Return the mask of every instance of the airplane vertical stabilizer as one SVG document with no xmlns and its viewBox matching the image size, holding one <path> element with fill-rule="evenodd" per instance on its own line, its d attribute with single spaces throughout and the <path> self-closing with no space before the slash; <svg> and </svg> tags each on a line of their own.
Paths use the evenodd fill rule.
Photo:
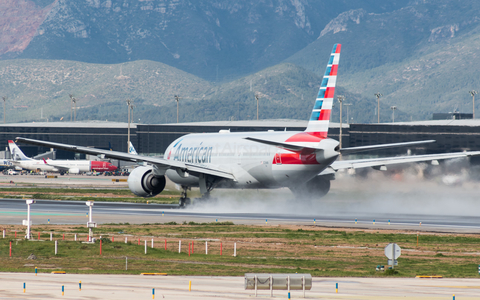
<svg viewBox="0 0 480 300">
<path fill-rule="evenodd" d="M 128 151 L 129 154 L 138 155 L 137 151 L 136 150 L 131 142 L 129 142 L 129 146 Z"/>
<path fill-rule="evenodd" d="M 312 112 L 307 128 L 305 131 L 315 136 L 324 138 L 327 137 L 328 130 L 331 111 L 333 103 L 337 74 L 339 59 L 340 58 L 341 44 L 335 44 L 328 62 L 327 66 Z"/>
<path fill-rule="evenodd" d="M 10 140 L 9 139 L 8 143 L 11 154 L 12 160 L 28 160 L 32 159 L 25 156 L 24 154 L 20 149 L 15 143 L 14 141 Z"/>
</svg>

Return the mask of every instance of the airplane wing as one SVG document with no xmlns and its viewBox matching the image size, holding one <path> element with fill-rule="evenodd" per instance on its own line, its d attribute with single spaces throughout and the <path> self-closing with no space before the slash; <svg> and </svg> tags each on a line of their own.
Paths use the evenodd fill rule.
<svg viewBox="0 0 480 300">
<path fill-rule="evenodd" d="M 69 171 L 71 168 L 72 167 L 64 166 L 63 166 L 54 162 L 48 161 L 43 158 L 41 159 L 43 160 L 45 165 L 51 166 L 57 168 L 59 170 L 65 171 Z"/>
<path fill-rule="evenodd" d="M 433 154 L 425 155 L 403 156 L 398 157 L 378 158 L 367 159 L 347 160 L 336 161 L 331 164 L 330 168 L 336 171 L 340 169 L 352 169 L 370 167 L 379 167 L 389 165 L 409 163 L 416 162 L 424 162 L 440 160 L 457 158 L 473 156 L 480 155 L 480 151 L 472 151 L 470 152 L 459 152 L 453 153 Z"/>
<path fill-rule="evenodd" d="M 102 158 L 109 158 L 127 161 L 138 162 L 144 162 L 154 164 L 161 168 L 180 169 L 178 170 L 186 171 L 192 175 L 203 174 L 215 176 L 226 179 L 236 180 L 234 176 L 229 172 L 219 169 L 208 168 L 202 165 L 170 160 L 165 159 L 132 154 L 117 151 L 113 151 L 87 147 L 64 144 L 17 137 L 16 140 L 24 143 L 75 152 L 98 156 Z"/>
</svg>

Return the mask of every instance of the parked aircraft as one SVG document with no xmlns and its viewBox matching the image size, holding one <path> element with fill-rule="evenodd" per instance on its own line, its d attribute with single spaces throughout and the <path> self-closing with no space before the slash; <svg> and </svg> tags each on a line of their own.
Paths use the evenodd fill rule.
<svg viewBox="0 0 480 300">
<path fill-rule="evenodd" d="M 128 150 L 129 148 L 128 152 L 129 154 L 138 155 L 138 154 L 132 143 L 129 140 L 129 145 Z"/>
<path fill-rule="evenodd" d="M 198 187 L 206 199 L 213 188 L 254 188 L 254 189 L 287 187 L 300 198 L 318 198 L 328 193 L 330 186 L 330 180 L 334 179 L 334 173 L 340 169 L 351 169 L 369 167 L 386 168 L 386 165 L 423 161 L 432 161 L 480 154 L 480 152 L 458 153 L 337 161 L 337 157 L 341 154 L 345 155 L 364 151 L 396 147 L 412 146 L 435 141 L 418 141 L 347 148 L 340 148 L 338 141 L 327 137 L 331 109 L 333 103 L 341 45 L 336 43 L 333 48 L 306 130 L 302 132 L 280 131 L 232 133 L 225 129 L 217 133 L 188 134 L 175 140 L 166 150 L 163 158 L 158 158 L 114 151 L 42 141 L 18 137 L 18 141 L 31 144 L 123 160 L 146 164 L 135 168 L 129 176 L 128 181 L 129 188 L 134 194 L 144 197 L 152 197 L 162 192 L 166 183 L 166 177 L 182 187 L 183 191 L 179 204 L 186 205 L 191 201 L 187 198 L 187 190 L 192 187 Z"/>
<path fill-rule="evenodd" d="M 81 172 L 86 172 L 95 171 L 99 172 L 108 171 L 115 171 L 117 167 L 108 162 L 101 161 L 79 160 L 44 160 L 46 159 L 38 160 L 27 157 L 13 141 L 9 140 L 8 142 L 12 158 L 11 163 L 17 168 L 32 170 L 39 170 L 51 172 L 57 172 L 63 175 L 64 173 L 77 174 Z"/>
<path fill-rule="evenodd" d="M 2 171 L 6 169 L 12 168 L 14 167 L 11 161 L 7 159 L 2 159 L 4 160 L 0 160 L 0 171 Z"/>
</svg>

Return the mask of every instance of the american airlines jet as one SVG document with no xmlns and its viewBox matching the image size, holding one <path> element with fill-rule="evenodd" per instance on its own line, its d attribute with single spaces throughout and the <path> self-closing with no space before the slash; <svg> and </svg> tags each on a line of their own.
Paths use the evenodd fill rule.
<svg viewBox="0 0 480 300">
<path fill-rule="evenodd" d="M 115 171 L 117 167 L 108 162 L 101 161 L 79 160 L 38 160 L 27 157 L 13 141 L 9 140 L 9 147 L 12 157 L 11 163 L 17 168 L 29 170 L 39 170 L 51 172 L 57 172 L 63 175 L 64 173 L 77 174 L 81 172 L 86 172 L 95 171 L 99 172 L 108 171 Z"/>
<path fill-rule="evenodd" d="M 183 188 L 183 193 L 179 204 L 183 206 L 190 203 L 186 191 L 192 187 L 199 187 L 204 199 L 213 188 L 262 189 L 269 189 L 287 187 L 299 198 L 318 198 L 327 194 L 330 188 L 330 180 L 334 179 L 335 172 L 341 169 L 352 169 L 368 167 L 385 167 L 386 165 L 453 158 L 480 154 L 480 152 L 456 153 L 369 159 L 336 161 L 340 153 L 344 155 L 364 151 L 396 147 L 410 146 L 435 141 L 422 141 L 344 148 L 340 149 L 338 141 L 327 137 L 330 115 L 334 96 L 341 45 L 336 43 L 329 58 L 327 66 L 306 130 L 302 132 L 280 131 L 231 133 L 223 130 L 218 133 L 189 134 L 175 140 L 166 150 L 163 158 L 148 157 L 132 153 L 125 153 L 23 138 L 18 136 L 17 140 L 26 143 L 123 160 L 145 163 L 133 170 L 128 179 L 129 188 L 134 194 L 144 197 L 153 197 L 165 189 L 166 177 Z"/>
</svg>

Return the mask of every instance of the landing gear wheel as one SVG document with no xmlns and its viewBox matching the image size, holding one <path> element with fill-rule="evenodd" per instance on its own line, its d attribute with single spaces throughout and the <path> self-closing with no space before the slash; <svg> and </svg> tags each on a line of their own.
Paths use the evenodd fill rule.
<svg viewBox="0 0 480 300">
<path fill-rule="evenodd" d="M 189 198 L 180 198 L 179 201 L 179 206 L 183 208 L 191 204 L 191 199 Z"/>
</svg>

